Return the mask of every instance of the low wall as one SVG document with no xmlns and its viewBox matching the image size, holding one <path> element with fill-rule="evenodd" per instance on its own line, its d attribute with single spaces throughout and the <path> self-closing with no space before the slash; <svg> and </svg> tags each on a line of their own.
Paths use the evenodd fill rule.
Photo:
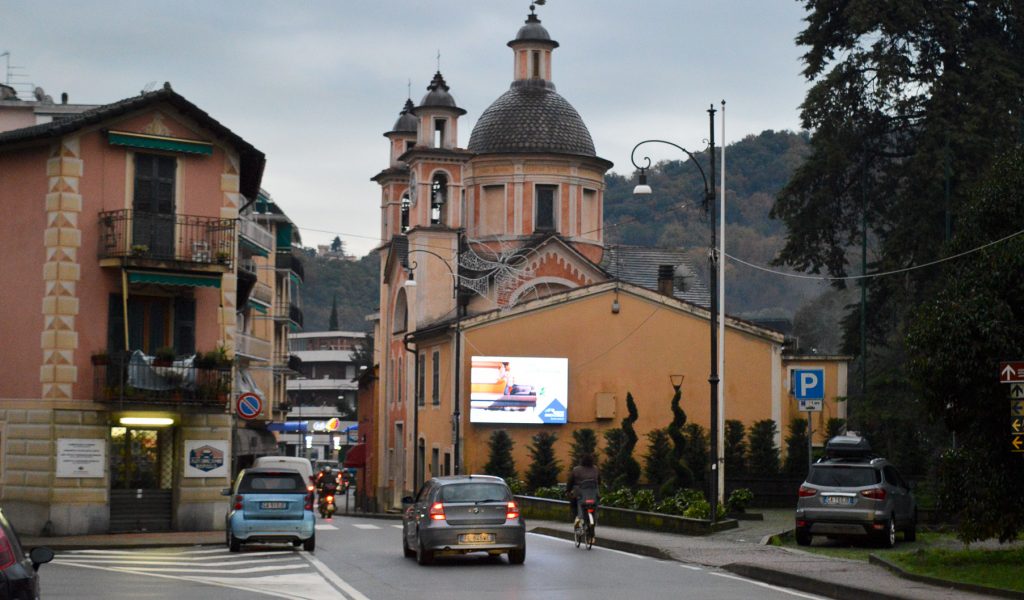
<svg viewBox="0 0 1024 600">
<path fill-rule="evenodd" d="M 598 522 L 604 525 L 689 535 L 707 535 L 714 532 L 736 528 L 739 524 L 733 519 L 723 519 L 712 525 L 709 520 L 694 519 L 665 514 L 599 506 L 598 511 Z M 516 496 L 523 515 L 528 519 L 559 521 L 570 521 L 569 501 L 557 500 L 527 496 Z"/>
</svg>

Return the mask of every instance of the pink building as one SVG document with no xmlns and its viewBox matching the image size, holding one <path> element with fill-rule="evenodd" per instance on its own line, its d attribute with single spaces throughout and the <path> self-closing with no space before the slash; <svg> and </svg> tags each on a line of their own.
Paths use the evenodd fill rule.
<svg viewBox="0 0 1024 600">
<path fill-rule="evenodd" d="M 242 426 L 271 419 L 272 392 L 285 386 L 273 368 L 247 370 L 248 365 L 287 356 L 287 336 L 274 334 L 290 324 L 255 326 L 250 305 L 274 324 L 278 303 L 287 307 L 290 254 L 278 256 L 274 233 L 291 232 L 290 225 L 260 224 L 256 204 L 265 161 L 264 154 L 166 85 L 161 89 L 51 121 L 0 133 L 0 204 L 8 216 L 0 221 L 0 251 L 5 256 L 0 304 L 0 330 L 3 342 L 0 376 L 0 501 L 26 531 L 66 534 L 147 529 L 207 530 L 222 527 L 226 504 L 219 491 L 229 484 L 239 431 L 255 432 L 244 438 L 251 450 L 266 432 Z M 237 395 L 255 388 L 265 396 L 236 416 Z M 258 264 L 269 264 L 270 281 L 257 281 Z M 283 265 L 283 276 L 273 275 Z"/>
</svg>

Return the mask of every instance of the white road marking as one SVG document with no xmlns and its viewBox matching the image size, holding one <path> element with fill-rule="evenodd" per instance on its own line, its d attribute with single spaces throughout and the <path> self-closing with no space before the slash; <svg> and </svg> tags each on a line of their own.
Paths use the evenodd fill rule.
<svg viewBox="0 0 1024 600">
<path fill-rule="evenodd" d="M 803 593 L 789 589 L 753 580 L 730 574 L 713 572 L 709 574 L 721 577 L 741 581 L 798 597 L 813 600 L 826 600 L 822 597 Z"/>
<path fill-rule="evenodd" d="M 697 566 L 683 564 L 680 564 L 681 567 L 687 569 L 696 571 L 700 571 L 704 568 Z"/>
<path fill-rule="evenodd" d="M 304 556 L 320 573 L 323 577 L 332 583 L 346 594 L 353 600 L 370 600 L 354 588 L 313 555 L 308 554 Z"/>
<path fill-rule="evenodd" d="M 331 524 L 319 523 L 315 525 L 315 530 L 336 530 L 339 528 Z"/>
<path fill-rule="evenodd" d="M 243 557 L 237 560 L 215 562 L 190 560 L 154 560 L 146 558 L 141 559 L 131 558 L 93 557 L 88 556 L 76 557 L 68 557 L 58 556 L 54 561 L 59 563 L 72 562 L 77 562 L 93 564 L 115 564 L 145 566 L 180 566 L 192 568 L 196 566 L 207 567 L 218 567 L 251 564 L 262 564 L 288 562 L 294 562 L 300 559 L 297 554 L 293 557 L 267 558 L 259 558 L 247 559 Z"/>
<path fill-rule="evenodd" d="M 302 569 L 306 569 L 306 565 L 302 564 L 288 565 L 272 565 L 228 570 L 216 568 L 198 568 L 193 565 L 174 567 L 153 567 L 148 565 L 134 565 L 122 563 L 118 568 L 126 571 L 146 573 L 173 572 L 223 574 L 247 574 L 263 572 Z M 61 564 L 77 566 L 96 563 L 89 563 L 70 561 L 61 561 Z"/>
<path fill-rule="evenodd" d="M 372 524 L 354 523 L 353 526 L 360 529 L 367 530 L 377 530 L 381 527 Z"/>
<path fill-rule="evenodd" d="M 404 527 L 404 526 L 400 524 L 393 524 L 390 526 L 394 528 L 403 529 Z"/>
<path fill-rule="evenodd" d="M 641 555 L 594 545 L 593 548 L 602 551 L 615 553 L 639 559 L 648 559 L 649 557 Z M 546 539 L 562 542 L 574 545 L 575 541 L 537 533 L 527 532 L 528 535 L 540 536 Z"/>
</svg>

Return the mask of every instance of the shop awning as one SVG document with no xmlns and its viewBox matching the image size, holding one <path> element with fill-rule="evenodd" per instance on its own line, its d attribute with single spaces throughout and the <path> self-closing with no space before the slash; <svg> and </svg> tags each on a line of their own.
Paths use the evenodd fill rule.
<svg viewBox="0 0 1024 600">
<path fill-rule="evenodd" d="M 252 455 L 256 456 L 275 455 L 278 453 L 277 441 L 273 433 L 265 430 L 245 428 L 239 428 L 235 430 L 234 441 L 235 455 Z"/>
<path fill-rule="evenodd" d="M 366 448 L 364 442 L 353 446 L 349 449 L 344 460 L 343 465 L 345 467 L 363 468 L 366 464 Z"/>
<path fill-rule="evenodd" d="M 208 275 L 189 273 L 156 272 L 148 271 L 128 271 L 128 281 L 132 283 L 170 285 L 179 286 L 220 288 L 221 282 L 220 275 Z"/>
</svg>

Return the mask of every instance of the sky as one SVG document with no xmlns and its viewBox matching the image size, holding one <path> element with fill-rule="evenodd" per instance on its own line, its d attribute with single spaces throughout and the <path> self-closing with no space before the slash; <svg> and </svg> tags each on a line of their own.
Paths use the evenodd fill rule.
<svg viewBox="0 0 1024 600">
<path fill-rule="evenodd" d="M 466 147 L 476 119 L 512 82 L 512 51 L 508 46 L 529 13 L 529 0 L 369 0 L 364 2 L 317 0 L 178 0 L 170 3 L 153 0 L 0 0 L 0 51 L 1 69 L 12 66 L 10 83 L 37 85 L 58 101 L 64 91 L 72 103 L 107 104 L 166 83 L 268 156 L 262 185 L 300 229 L 304 245 L 326 244 L 339 235 L 349 255 L 364 256 L 380 243 L 380 187 L 369 179 L 388 165 L 388 143 L 382 134 L 390 130 L 409 95 L 417 105 L 439 65 L 457 103 L 468 112 L 459 121 L 459 147 Z M 661 137 L 694 151 L 704 147 L 709 134 L 707 107 L 726 101 L 725 132 L 716 118 L 716 144 L 730 143 L 765 130 L 800 130 L 799 108 L 807 88 L 795 36 L 803 29 L 804 9 L 798 0 L 550 0 L 535 10 L 558 47 L 554 52 L 552 73 L 558 92 L 578 110 L 593 138 L 598 155 L 613 162 L 613 173 L 631 174 L 630 150 L 641 140 Z M 684 158 L 668 146 L 646 148 L 653 161 Z"/>
</svg>

